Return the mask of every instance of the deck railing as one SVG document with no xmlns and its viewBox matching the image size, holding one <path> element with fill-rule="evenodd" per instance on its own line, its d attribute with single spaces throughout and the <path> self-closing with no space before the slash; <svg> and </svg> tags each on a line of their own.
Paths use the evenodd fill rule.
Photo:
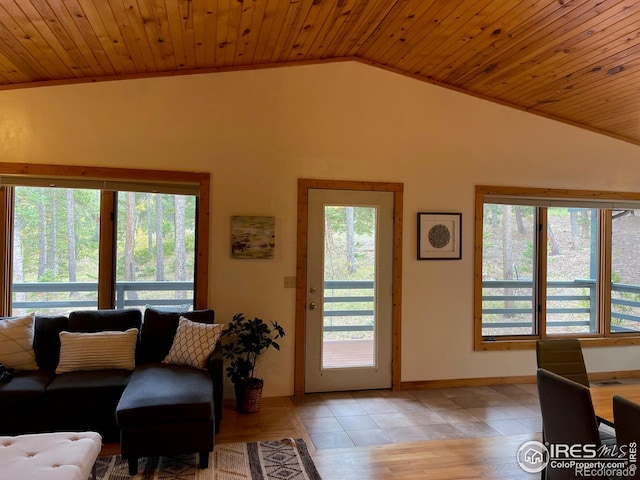
<svg viewBox="0 0 640 480">
<path fill-rule="evenodd" d="M 591 331 L 596 331 L 598 319 L 596 305 L 597 286 L 595 280 L 576 279 L 572 281 L 547 281 L 547 325 L 553 327 L 589 327 Z M 500 316 L 508 318 L 523 314 L 533 319 L 533 282 L 529 280 L 514 280 L 510 281 L 483 281 L 483 320 L 488 315 Z M 640 286 L 617 283 L 612 283 L 611 314 L 611 331 L 616 332 L 636 332 L 640 330 Z M 533 320 L 530 321 L 483 321 L 482 327 L 494 329 L 525 328 L 533 329 Z M 486 292 L 499 289 L 510 291 L 507 295 L 491 295 Z M 575 314 L 575 319 L 556 320 L 552 316 Z M 567 294 L 568 290 L 587 290 L 587 294 Z M 484 307 L 489 302 L 503 303 L 503 307 Z M 623 321 L 632 327 L 620 325 Z M 560 290 L 559 294 L 553 294 Z"/>
<path fill-rule="evenodd" d="M 374 330 L 374 281 L 326 281 L 324 285 L 325 293 L 324 302 L 325 332 L 369 332 Z M 551 281 L 546 284 L 550 292 L 562 289 L 561 294 L 547 294 L 547 314 L 576 314 L 576 319 L 548 320 L 548 325 L 562 327 L 587 327 L 595 329 L 597 320 L 596 301 L 596 282 L 592 280 Z M 164 306 L 175 306 L 193 303 L 193 282 L 133 282 L 116 283 L 116 308 L 140 307 L 149 304 Z M 13 293 L 67 293 L 71 296 L 82 293 L 91 298 L 71 298 L 64 300 L 47 300 L 13 301 L 13 309 L 44 311 L 55 309 L 97 309 L 97 282 L 62 283 L 31 282 L 13 284 Z M 490 315 L 507 318 L 525 314 L 533 320 L 533 282 L 525 280 L 508 281 L 483 281 L 483 302 L 502 303 L 501 308 L 494 305 L 482 309 L 483 317 Z M 612 283 L 612 332 L 636 332 L 640 330 L 640 285 Z M 502 320 L 493 322 L 482 322 L 483 329 L 533 328 L 532 322 Z M 157 298 L 138 298 L 140 292 L 173 292 L 173 295 Z M 487 291 L 496 289 L 513 290 L 509 294 L 489 295 Z M 586 294 L 567 294 L 565 292 L 579 289 L 586 290 Z M 356 317 L 359 321 L 346 323 L 340 319 Z M 176 292 L 184 292 L 185 298 L 177 298 Z M 351 295 L 354 290 L 361 295 Z M 623 321 L 627 326 L 620 325 Z"/>
<path fill-rule="evenodd" d="M 98 284 L 94 282 L 27 282 L 23 283 L 14 283 L 11 288 L 14 294 L 22 293 L 29 294 L 65 293 L 69 294 L 69 299 L 43 300 L 14 300 L 12 304 L 12 310 L 25 310 L 32 309 L 38 312 L 59 309 L 97 309 Z M 116 282 L 115 293 L 116 308 L 120 309 L 143 306 L 149 304 L 161 306 L 175 306 L 187 304 L 193 304 L 193 282 L 138 281 Z M 140 292 L 176 292 L 172 295 L 158 298 L 138 298 Z M 186 298 L 175 298 L 182 295 Z M 177 292 L 185 293 L 177 296 Z M 86 298 L 73 298 L 77 296 Z M 128 296 L 129 292 L 134 294 Z"/>
<path fill-rule="evenodd" d="M 374 281 L 324 281 L 324 288 L 324 332 L 369 332 L 374 330 Z M 357 317 L 353 324 L 337 321 L 338 318 Z M 357 291 L 362 295 L 351 295 L 347 292 Z M 361 304 L 359 309 L 352 306 L 355 304 Z"/>
</svg>

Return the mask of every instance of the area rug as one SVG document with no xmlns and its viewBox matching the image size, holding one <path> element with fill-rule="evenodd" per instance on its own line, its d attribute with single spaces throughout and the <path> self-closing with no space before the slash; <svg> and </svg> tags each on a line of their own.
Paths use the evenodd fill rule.
<svg viewBox="0 0 640 480">
<path fill-rule="evenodd" d="M 128 476 L 128 463 L 119 456 L 100 457 L 96 463 L 96 476 L 98 480 L 127 480 L 131 479 L 162 480 L 321 480 L 304 441 L 300 439 L 286 439 L 279 441 L 271 441 L 227 444 L 217 445 L 210 455 L 208 469 L 202 470 L 197 468 L 198 456 L 194 454 L 169 457 L 151 457 L 140 459 L 138 474 L 134 477 Z"/>
</svg>

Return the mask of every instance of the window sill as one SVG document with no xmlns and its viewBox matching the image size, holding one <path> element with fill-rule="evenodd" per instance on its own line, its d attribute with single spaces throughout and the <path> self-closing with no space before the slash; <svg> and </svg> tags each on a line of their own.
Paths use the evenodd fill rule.
<svg viewBox="0 0 640 480">
<path fill-rule="evenodd" d="M 474 346 L 474 351 L 491 351 L 514 350 L 524 350 L 535 349 L 537 339 L 531 339 L 515 340 L 512 339 L 508 340 L 482 341 Z M 640 345 L 640 335 L 631 336 L 625 335 L 626 336 L 604 337 L 591 337 L 579 338 L 583 348 L 598 347 L 610 347 L 619 346 Z"/>
</svg>

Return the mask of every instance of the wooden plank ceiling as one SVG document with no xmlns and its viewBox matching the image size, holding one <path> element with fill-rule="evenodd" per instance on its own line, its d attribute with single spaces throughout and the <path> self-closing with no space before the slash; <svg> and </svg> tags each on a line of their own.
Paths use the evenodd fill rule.
<svg viewBox="0 0 640 480">
<path fill-rule="evenodd" d="M 37 85 L 223 70 L 341 59 L 356 60 L 527 110 L 640 144 L 640 2 L 629 0 L 193 0 L 0 0 L 0 89 L 19 88 Z"/>
</svg>

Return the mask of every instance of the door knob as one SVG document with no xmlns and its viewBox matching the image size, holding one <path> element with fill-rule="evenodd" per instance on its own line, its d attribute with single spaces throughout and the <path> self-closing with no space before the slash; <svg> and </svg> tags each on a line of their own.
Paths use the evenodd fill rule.
<svg viewBox="0 0 640 480">
<path fill-rule="evenodd" d="M 316 308 L 316 304 L 315 302 L 311 302 L 309 305 L 309 309 L 311 310 L 315 310 Z"/>
</svg>

